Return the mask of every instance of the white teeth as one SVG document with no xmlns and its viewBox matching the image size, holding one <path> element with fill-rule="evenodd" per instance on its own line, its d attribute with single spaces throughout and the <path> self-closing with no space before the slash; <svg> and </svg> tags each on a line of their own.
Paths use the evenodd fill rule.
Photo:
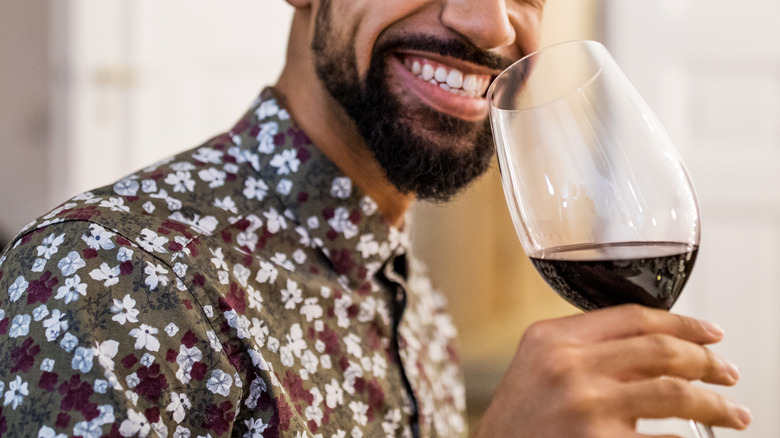
<svg viewBox="0 0 780 438">
<path fill-rule="evenodd" d="M 476 76 L 474 75 L 466 75 L 466 76 L 463 83 L 463 89 L 467 91 L 472 92 L 476 91 L 478 87 L 478 81 Z"/>
<path fill-rule="evenodd" d="M 434 76 L 434 71 L 433 67 L 429 64 L 425 64 L 422 68 L 422 76 L 421 76 L 423 80 L 428 81 L 432 80 Z"/>
<path fill-rule="evenodd" d="M 420 75 L 422 71 L 422 66 L 419 61 L 417 61 L 415 60 L 412 65 L 412 70 L 411 68 L 412 73 L 416 75 Z"/>
<path fill-rule="evenodd" d="M 463 84 L 463 74 L 459 71 L 455 69 L 451 70 L 446 79 L 447 85 L 452 88 L 461 88 Z"/>
<path fill-rule="evenodd" d="M 488 86 L 490 81 L 485 75 L 466 74 L 456 69 L 435 63 L 430 63 L 424 60 L 407 58 L 404 62 L 404 64 L 408 70 L 421 79 L 433 85 L 437 85 L 444 90 L 460 96 L 475 98 L 480 96 Z"/>
<path fill-rule="evenodd" d="M 447 81 L 448 74 L 447 70 L 443 67 L 439 67 L 435 70 L 435 74 L 434 77 L 439 83 L 443 83 Z"/>
</svg>

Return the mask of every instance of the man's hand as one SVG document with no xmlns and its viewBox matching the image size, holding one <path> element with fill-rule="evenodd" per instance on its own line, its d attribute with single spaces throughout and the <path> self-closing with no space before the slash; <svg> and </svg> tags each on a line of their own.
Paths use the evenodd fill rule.
<svg viewBox="0 0 780 438">
<path fill-rule="evenodd" d="M 477 437 L 590 438 L 608 438 L 645 437 L 635 431 L 636 419 L 673 417 L 690 418 L 709 425 L 745 429 L 751 420 L 751 412 L 717 393 L 691 384 L 695 380 L 722 385 L 734 385 L 739 377 L 737 368 L 704 346 L 722 340 L 723 331 L 713 324 L 659 310 L 627 305 L 536 323 L 526 331 L 510 367 L 498 388 L 477 432 Z"/>
</svg>

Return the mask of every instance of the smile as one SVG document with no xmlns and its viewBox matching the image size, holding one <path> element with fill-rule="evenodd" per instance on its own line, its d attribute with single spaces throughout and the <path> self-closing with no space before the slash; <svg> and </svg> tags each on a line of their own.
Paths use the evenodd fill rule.
<svg viewBox="0 0 780 438">
<path fill-rule="evenodd" d="M 481 98 L 484 94 L 490 84 L 491 79 L 490 75 L 467 74 L 455 68 L 422 57 L 414 56 L 406 56 L 403 61 L 405 68 L 420 79 L 458 96 L 472 98 Z"/>
<path fill-rule="evenodd" d="M 454 58 L 435 55 L 431 56 L 418 52 L 413 53 L 407 52 L 390 58 L 391 71 L 394 71 L 402 90 L 409 92 L 426 105 L 438 111 L 463 120 L 475 122 L 485 120 L 488 113 L 488 107 L 485 95 L 493 77 L 499 73 L 490 69 Z"/>
</svg>

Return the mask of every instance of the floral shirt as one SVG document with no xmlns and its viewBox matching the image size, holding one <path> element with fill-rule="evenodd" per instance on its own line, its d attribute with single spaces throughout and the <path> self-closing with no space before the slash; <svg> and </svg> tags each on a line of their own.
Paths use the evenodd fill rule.
<svg viewBox="0 0 780 438">
<path fill-rule="evenodd" d="M 460 370 L 452 344 L 455 333 L 443 301 L 407 255 L 407 234 L 385 223 L 372 200 L 364 195 L 310 141 L 267 89 L 233 129 L 194 149 L 140 171 L 106 187 L 78 195 L 28 226 L 14 241 L 0 260 L 0 436 L 47 437 L 153 436 L 194 437 L 449 437 L 464 434 L 464 395 Z"/>
</svg>

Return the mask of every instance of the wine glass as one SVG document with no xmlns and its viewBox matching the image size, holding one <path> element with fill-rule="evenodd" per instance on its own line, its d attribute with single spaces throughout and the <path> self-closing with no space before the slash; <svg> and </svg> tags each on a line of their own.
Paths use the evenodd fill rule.
<svg viewBox="0 0 780 438">
<path fill-rule="evenodd" d="M 567 301 L 585 311 L 625 303 L 635 303 L 668 310 L 675 302 L 689 277 L 696 258 L 700 237 L 700 214 L 692 182 L 680 156 L 662 125 L 602 44 L 592 41 L 572 41 L 551 46 L 522 58 L 497 77 L 488 91 L 491 121 L 504 191 L 513 222 L 523 248 L 537 270 L 550 286 Z M 690 423 L 697 437 L 714 435 L 709 427 Z"/>
</svg>

